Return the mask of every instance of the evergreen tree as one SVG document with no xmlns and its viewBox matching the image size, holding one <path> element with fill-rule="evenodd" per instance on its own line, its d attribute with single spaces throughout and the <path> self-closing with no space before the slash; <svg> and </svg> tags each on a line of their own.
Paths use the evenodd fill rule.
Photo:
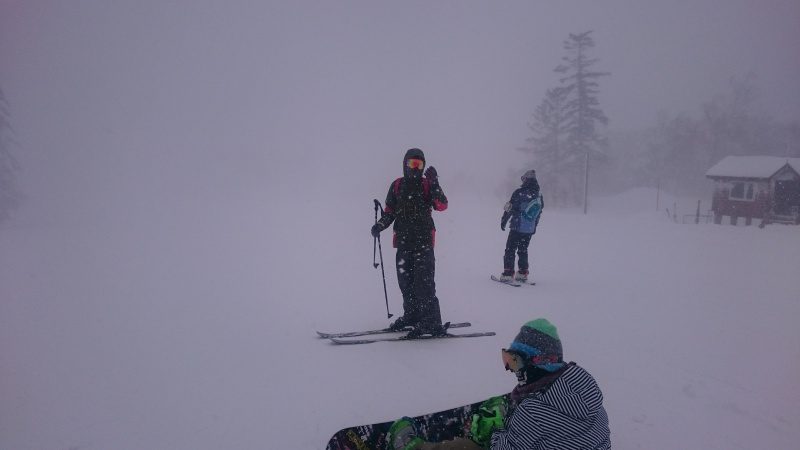
<svg viewBox="0 0 800 450">
<path fill-rule="evenodd" d="M 20 197 L 16 188 L 15 173 L 18 168 L 17 163 L 11 153 L 11 147 L 14 143 L 10 121 L 10 115 L 8 105 L 3 93 L 2 89 L 0 89 L 0 222 L 9 218 L 12 210 L 18 206 Z"/>
<path fill-rule="evenodd" d="M 565 114 L 566 90 L 560 87 L 548 90 L 545 97 L 532 115 L 532 120 L 528 125 L 533 134 L 527 141 L 528 146 L 521 150 L 533 153 L 537 166 L 540 182 L 548 187 L 549 202 L 554 205 L 561 205 L 566 197 L 567 187 L 564 183 L 565 175 L 568 169 L 564 156 L 565 152 L 566 126 Z"/>
<path fill-rule="evenodd" d="M 585 214 L 587 210 L 587 200 L 590 162 L 605 160 L 604 149 L 607 145 L 607 140 L 597 131 L 597 124 L 608 125 L 608 118 L 600 107 L 597 97 L 599 90 L 598 78 L 611 74 L 591 70 L 592 66 L 597 63 L 598 59 L 589 57 L 589 52 L 595 45 L 591 36 L 592 30 L 578 34 L 570 34 L 564 45 L 567 55 L 563 58 L 563 63 L 557 66 L 555 72 L 565 75 L 560 80 L 562 87 L 567 93 L 568 99 L 565 105 L 565 114 L 568 133 L 567 157 L 574 162 L 582 157 L 584 161 L 583 200 Z"/>
</svg>

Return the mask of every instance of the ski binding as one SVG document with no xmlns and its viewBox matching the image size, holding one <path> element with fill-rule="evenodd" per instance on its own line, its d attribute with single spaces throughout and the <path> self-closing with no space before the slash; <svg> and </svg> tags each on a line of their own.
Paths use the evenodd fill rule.
<svg viewBox="0 0 800 450">
<path fill-rule="evenodd" d="M 349 345 L 366 344 L 378 342 L 401 341 L 433 340 L 440 339 L 467 338 L 475 337 L 492 336 L 497 334 L 494 332 L 477 332 L 473 333 L 454 334 L 450 333 L 440 336 L 424 335 L 417 337 L 411 338 L 405 335 L 403 336 L 378 337 L 362 339 L 351 339 L 329 338 L 333 344 L 342 345 Z"/>
<path fill-rule="evenodd" d="M 407 327 L 400 330 L 390 330 L 389 328 L 361 331 L 330 333 L 326 333 L 317 331 L 318 336 L 321 338 L 343 338 L 370 335 L 393 333 L 402 333 L 411 331 L 411 327 Z M 460 323 L 450 323 L 448 328 L 462 328 L 471 326 L 471 323 L 467 322 L 462 322 Z"/>
</svg>

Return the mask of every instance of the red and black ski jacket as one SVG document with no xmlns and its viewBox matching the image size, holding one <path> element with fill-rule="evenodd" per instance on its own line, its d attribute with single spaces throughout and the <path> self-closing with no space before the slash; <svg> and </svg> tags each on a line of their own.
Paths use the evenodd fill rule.
<svg viewBox="0 0 800 450">
<path fill-rule="evenodd" d="M 402 177 L 395 180 L 391 185 L 385 201 L 385 208 L 379 223 L 382 229 L 386 229 L 394 222 L 394 233 L 393 244 L 395 248 L 416 248 L 426 245 L 433 247 L 435 240 L 435 227 L 432 215 L 432 210 L 442 211 L 448 208 L 448 201 L 438 182 L 425 178 Z"/>
</svg>

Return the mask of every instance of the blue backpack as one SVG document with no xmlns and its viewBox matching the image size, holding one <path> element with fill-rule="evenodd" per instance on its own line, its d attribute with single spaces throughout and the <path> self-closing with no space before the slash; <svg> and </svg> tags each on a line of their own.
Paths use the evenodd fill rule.
<svg viewBox="0 0 800 450">
<path fill-rule="evenodd" d="M 542 210 L 542 199 L 540 195 L 526 203 L 521 205 L 521 209 L 519 227 L 518 231 L 526 233 L 531 233 L 535 232 L 537 222 Z"/>
</svg>

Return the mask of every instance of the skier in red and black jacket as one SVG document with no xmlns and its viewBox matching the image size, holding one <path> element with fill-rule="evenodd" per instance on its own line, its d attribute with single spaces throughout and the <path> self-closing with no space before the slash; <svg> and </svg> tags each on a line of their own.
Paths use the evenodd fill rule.
<svg viewBox="0 0 800 450">
<path fill-rule="evenodd" d="M 404 315 L 391 324 L 390 328 L 399 330 L 409 326 L 414 328 L 408 336 L 416 337 L 427 334 L 436 336 L 447 333 L 442 324 L 439 302 L 435 290 L 435 263 L 434 248 L 436 231 L 431 210 L 443 211 L 448 207 L 448 201 L 439 184 L 436 169 L 432 166 L 425 169 L 425 155 L 420 149 L 412 148 L 407 151 L 403 159 L 403 177 L 396 179 L 390 186 L 386 199 L 383 214 L 371 230 L 372 235 L 376 237 L 394 222 L 393 244 L 396 249 L 396 266 L 398 282 L 403 298 Z"/>
</svg>

